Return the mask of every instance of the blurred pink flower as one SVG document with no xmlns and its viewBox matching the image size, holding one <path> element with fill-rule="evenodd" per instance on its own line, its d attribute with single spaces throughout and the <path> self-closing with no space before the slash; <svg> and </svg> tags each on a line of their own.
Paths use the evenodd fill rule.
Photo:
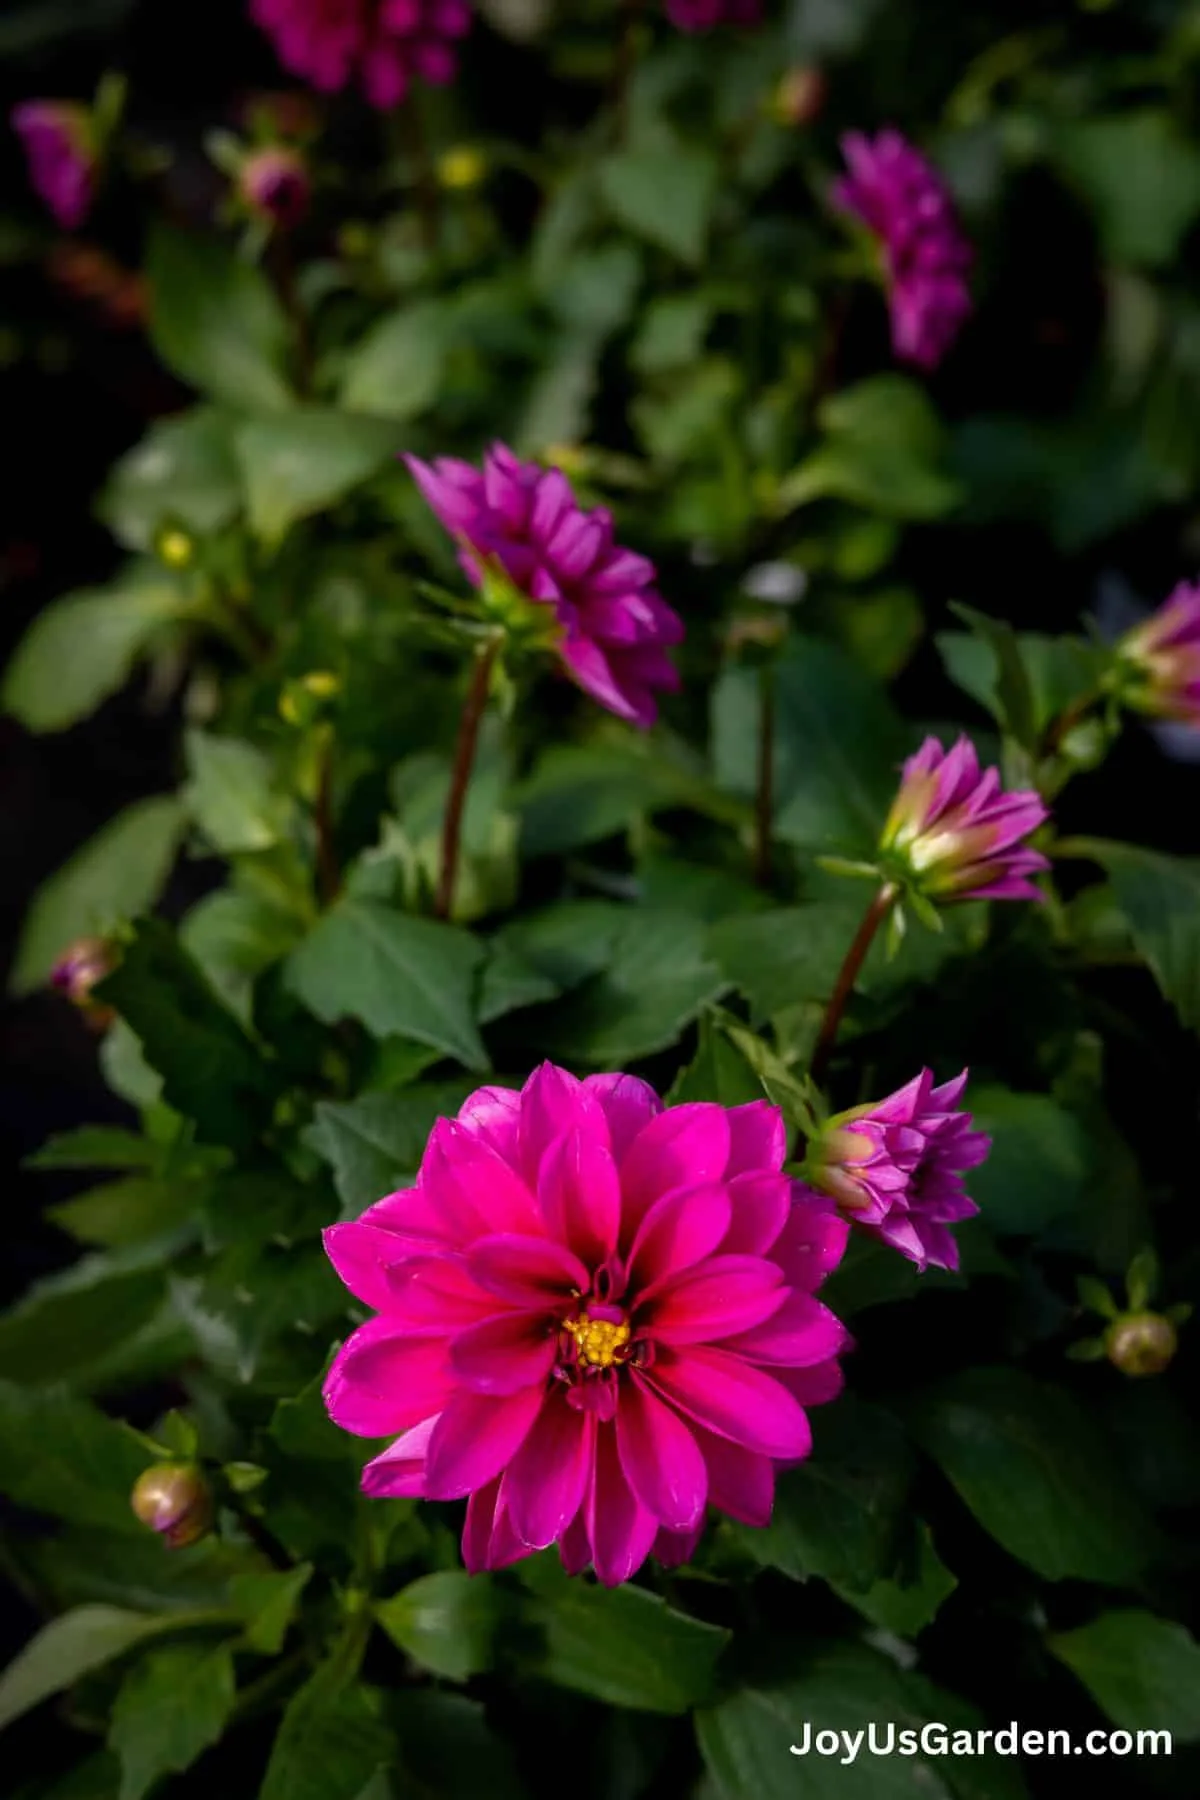
<svg viewBox="0 0 1200 1800">
<path fill-rule="evenodd" d="M 489 564 L 496 565 L 527 600 L 547 608 L 560 658 L 575 681 L 610 711 L 643 727 L 652 725 L 658 712 L 652 689 L 676 690 L 679 678 L 665 651 L 684 637 L 682 622 L 655 590 L 655 569 L 646 558 L 613 544 L 611 513 L 604 509 L 583 511 L 561 471 L 519 461 L 505 445 L 495 443 L 486 455 L 482 472 L 456 459 L 438 458 L 431 466 L 410 455 L 405 459 L 433 511 L 459 543 L 462 566 L 476 585 L 483 586 Z"/>
<path fill-rule="evenodd" d="M 1134 678 L 1122 686 L 1122 695 L 1132 707 L 1155 716 L 1200 726 L 1200 584 L 1181 583 L 1152 615 L 1124 635 L 1118 646 L 1119 658 Z"/>
<path fill-rule="evenodd" d="M 58 223 L 66 230 L 75 230 L 84 222 L 94 199 L 98 161 L 92 117 L 87 106 L 67 101 L 33 100 L 19 104 L 12 110 L 11 121 L 25 148 L 32 185 Z"/>
<path fill-rule="evenodd" d="M 949 1226 L 978 1212 L 978 1206 L 966 1195 L 960 1175 L 986 1159 L 991 1139 L 973 1128 L 970 1114 L 954 1109 L 967 1080 L 967 1072 L 937 1088 L 927 1068 L 905 1086 L 883 1100 L 835 1114 L 810 1146 L 802 1172 L 817 1191 L 831 1197 L 852 1222 L 896 1249 L 922 1268 L 929 1264 L 951 1270 L 958 1268 L 958 1250 Z"/>
<path fill-rule="evenodd" d="M 1050 815 L 1039 795 L 1030 789 L 1004 794 L 996 768 L 981 770 L 975 749 L 964 734 L 948 753 L 932 736 L 904 763 L 901 784 L 880 840 L 880 850 L 899 866 L 904 881 L 941 903 L 979 898 L 1042 899 L 1041 894 L 1027 877 L 1050 866 L 1044 856 L 1025 847 L 1025 841 Z"/>
<path fill-rule="evenodd" d="M 688 33 L 707 32 L 722 24 L 745 26 L 758 24 L 762 13 L 761 0 L 666 0 L 666 11 L 671 22 L 679 29 Z"/>
<path fill-rule="evenodd" d="M 949 191 L 937 170 L 895 130 L 883 130 L 873 138 L 852 132 L 841 141 L 849 172 L 834 185 L 835 204 L 860 219 L 881 243 L 889 299 L 893 348 L 898 358 L 927 369 L 935 366 L 946 354 L 971 308 L 967 278 L 973 252 L 960 227 Z"/>
<path fill-rule="evenodd" d="M 813 1295 L 843 1252 L 848 1227 L 833 1208 L 781 1173 L 787 1147 L 782 1117 L 770 1104 L 664 1106 L 650 1086 L 627 1074 L 577 1078 L 547 1062 L 518 1091 L 484 1087 L 433 1130 L 416 1183 L 324 1234 L 329 1257 L 353 1295 L 376 1313 L 340 1350 L 325 1381 L 325 1400 L 335 1424 L 365 1437 L 402 1434 L 363 1471 L 367 1494 L 448 1500 L 469 1496 L 462 1555 L 471 1571 L 500 1567 L 556 1542 L 568 1572 L 592 1566 L 607 1586 L 629 1579 L 651 1552 L 668 1564 L 687 1560 L 700 1536 L 708 1503 L 753 1526 L 770 1520 L 776 1466 L 805 1458 L 811 1443 L 805 1408 L 832 1399 L 842 1387 L 836 1357 L 848 1344 L 845 1330 Z"/>
<path fill-rule="evenodd" d="M 298 224 L 307 211 L 311 193 L 311 180 L 305 158 L 297 151 L 280 144 L 253 150 L 244 160 L 238 174 L 238 187 L 242 198 L 251 210 L 285 228 Z"/>
<path fill-rule="evenodd" d="M 403 100 L 414 80 L 441 85 L 453 80 L 457 65 L 456 43 L 470 29 L 471 11 L 467 0 L 251 0 L 251 18 L 268 33 L 284 66 L 322 91 L 338 91 L 357 78 L 369 102 L 381 111 L 393 108 Z"/>
</svg>

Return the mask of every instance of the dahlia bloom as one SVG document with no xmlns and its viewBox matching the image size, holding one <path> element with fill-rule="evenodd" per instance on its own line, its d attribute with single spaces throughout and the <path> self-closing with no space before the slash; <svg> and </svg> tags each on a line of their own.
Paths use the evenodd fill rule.
<svg viewBox="0 0 1200 1800">
<path fill-rule="evenodd" d="M 880 242 L 888 291 L 893 347 L 898 358 L 929 370 L 945 356 L 971 308 L 967 278 L 973 252 L 960 229 L 950 193 L 938 171 L 896 131 L 883 129 L 873 139 L 859 132 L 845 135 L 841 146 L 850 172 L 838 180 L 832 192 L 836 206 L 860 219 Z"/>
<path fill-rule="evenodd" d="M 679 29 L 687 33 L 700 33 L 707 32 L 723 24 L 742 26 L 757 24 L 761 17 L 760 0 L 666 0 L 666 9 L 669 20 Z"/>
<path fill-rule="evenodd" d="M 924 1269 L 929 1264 L 951 1270 L 958 1267 L 958 1250 L 948 1226 L 979 1212 L 963 1188 L 962 1173 L 986 1160 L 991 1139 L 973 1128 L 970 1114 L 955 1109 L 967 1079 L 967 1072 L 936 1088 L 930 1070 L 926 1070 L 886 1099 L 835 1114 L 810 1146 L 802 1173 L 817 1191 L 831 1197 L 853 1223 L 887 1243 Z"/>
<path fill-rule="evenodd" d="M 298 224 L 307 211 L 311 192 L 311 182 L 305 159 L 296 151 L 279 144 L 252 151 L 243 161 L 238 173 L 238 189 L 241 197 L 251 211 L 285 229 Z"/>
<path fill-rule="evenodd" d="M 1121 693 L 1132 707 L 1159 717 L 1200 725 L 1200 584 L 1179 583 L 1163 606 L 1122 637 L 1118 648 L 1121 661 L 1132 677 Z"/>
<path fill-rule="evenodd" d="M 490 566 L 499 569 L 525 599 L 548 609 L 547 624 L 554 630 L 557 652 L 571 677 L 607 709 L 645 728 L 653 724 L 657 711 L 652 689 L 676 690 L 679 679 L 665 651 L 684 637 L 682 621 L 655 591 L 655 569 L 648 559 L 613 543 L 611 514 L 605 509 L 582 510 L 563 472 L 520 461 L 499 442 L 487 452 L 482 472 L 457 459 L 439 458 L 431 466 L 410 455 L 405 459 L 431 509 L 460 544 L 460 562 L 474 584 L 483 586 Z"/>
<path fill-rule="evenodd" d="M 1004 794 L 996 768 L 981 770 L 975 749 L 964 734 L 948 752 L 931 736 L 903 766 L 901 785 L 886 822 L 879 846 L 886 862 L 893 863 L 902 882 L 941 903 L 981 898 L 1038 899 L 1043 897 L 1027 877 L 1050 866 L 1044 856 L 1025 847 L 1024 840 L 1050 816 L 1038 793 L 1028 789 Z"/>
<path fill-rule="evenodd" d="M 271 38 L 284 67 L 322 91 L 340 91 L 356 76 L 370 104 L 381 110 L 392 109 L 404 99 L 414 79 L 437 86 L 453 80 L 457 65 L 456 42 L 469 30 L 471 15 L 467 0 L 251 0 L 251 17 Z"/>
<path fill-rule="evenodd" d="M 501 1567 L 557 1542 L 569 1573 L 591 1565 L 606 1586 L 629 1579 L 651 1552 L 669 1564 L 687 1560 L 700 1536 L 708 1503 L 753 1526 L 769 1522 L 776 1467 L 806 1457 L 811 1443 L 805 1408 L 836 1396 L 846 1332 L 813 1294 L 843 1252 L 848 1228 L 833 1208 L 781 1173 L 786 1147 L 782 1117 L 772 1105 L 689 1104 L 667 1109 L 646 1083 L 620 1073 L 578 1079 L 546 1062 L 521 1089 L 483 1088 L 432 1132 L 415 1186 L 381 1200 L 356 1221 L 326 1231 L 326 1251 L 346 1286 L 375 1313 L 340 1349 L 325 1381 L 325 1402 L 336 1425 L 365 1437 L 401 1434 L 363 1470 L 366 1494 L 448 1500 L 469 1496 L 462 1553 L 471 1572 Z"/>
<path fill-rule="evenodd" d="M 33 187 L 61 227 L 74 231 L 84 222 L 94 199 L 98 162 L 93 121 L 87 106 L 65 101 L 35 100 L 16 105 L 11 114 L 12 125 L 22 140 Z"/>
</svg>

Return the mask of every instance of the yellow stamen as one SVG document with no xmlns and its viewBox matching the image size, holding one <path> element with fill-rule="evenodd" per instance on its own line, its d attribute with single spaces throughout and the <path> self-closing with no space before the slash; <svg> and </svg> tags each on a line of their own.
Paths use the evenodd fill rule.
<svg viewBox="0 0 1200 1800">
<path fill-rule="evenodd" d="M 607 1368 L 615 1364 L 628 1344 L 632 1331 L 627 1321 L 592 1320 L 585 1310 L 576 1319 L 565 1322 L 564 1329 L 575 1338 L 580 1361 L 587 1364 Z"/>
</svg>

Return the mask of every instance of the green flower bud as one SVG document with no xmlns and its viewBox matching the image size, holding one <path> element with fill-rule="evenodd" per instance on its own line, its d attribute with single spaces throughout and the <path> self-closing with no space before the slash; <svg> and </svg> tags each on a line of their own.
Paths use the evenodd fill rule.
<svg viewBox="0 0 1200 1800">
<path fill-rule="evenodd" d="M 169 1548 L 181 1548 L 197 1542 L 211 1531 L 214 1513 L 212 1495 L 199 1468 L 192 1463 L 164 1463 L 151 1466 L 137 1480 L 131 1494 L 132 1510 L 141 1522 L 161 1535 Z"/>
<path fill-rule="evenodd" d="M 1124 1314 L 1111 1325 L 1105 1335 L 1105 1351 L 1111 1363 L 1126 1376 L 1137 1378 L 1160 1374 L 1168 1367 L 1175 1355 L 1178 1345 L 1178 1336 L 1173 1322 L 1163 1315 L 1147 1311 Z"/>
</svg>

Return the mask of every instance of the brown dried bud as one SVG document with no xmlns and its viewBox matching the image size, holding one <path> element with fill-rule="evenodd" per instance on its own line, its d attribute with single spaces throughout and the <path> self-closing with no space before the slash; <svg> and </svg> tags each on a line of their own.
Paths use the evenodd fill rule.
<svg viewBox="0 0 1200 1800">
<path fill-rule="evenodd" d="M 213 1505 L 211 1493 L 198 1466 L 187 1463 L 164 1463 L 151 1466 L 137 1480 L 131 1494 L 132 1510 L 141 1522 L 161 1535 L 169 1548 L 180 1548 L 197 1542 L 210 1531 L 213 1520 Z"/>
<path fill-rule="evenodd" d="M 86 937 L 73 942 L 60 956 L 51 971 L 50 984 L 69 999 L 85 1016 L 89 1023 L 98 1030 L 103 1030 L 112 1022 L 114 1015 L 111 1008 L 104 1007 L 92 999 L 92 988 L 115 968 L 116 958 L 111 946 L 102 938 Z"/>
<path fill-rule="evenodd" d="M 1178 1345 L 1177 1329 L 1168 1317 L 1148 1311 L 1124 1314 L 1111 1325 L 1105 1335 L 1105 1351 L 1111 1363 L 1124 1374 L 1131 1377 L 1146 1377 L 1162 1373 L 1174 1358 Z"/>
</svg>

